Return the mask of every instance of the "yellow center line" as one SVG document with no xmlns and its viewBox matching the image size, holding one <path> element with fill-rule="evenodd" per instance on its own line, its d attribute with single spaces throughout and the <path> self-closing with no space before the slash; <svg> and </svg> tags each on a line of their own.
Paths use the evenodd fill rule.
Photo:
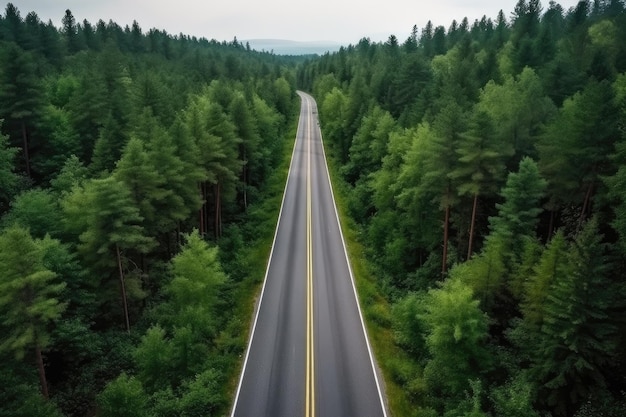
<svg viewBox="0 0 626 417">
<path fill-rule="evenodd" d="M 315 379 L 314 360 L 314 336 L 313 313 L 313 284 L 312 229 L 311 179 L 311 118 L 310 113 L 307 116 L 307 340 L 306 397 L 306 417 L 315 417 L 315 390 L 314 383 Z M 307 101 L 310 107 L 310 102 Z"/>
</svg>

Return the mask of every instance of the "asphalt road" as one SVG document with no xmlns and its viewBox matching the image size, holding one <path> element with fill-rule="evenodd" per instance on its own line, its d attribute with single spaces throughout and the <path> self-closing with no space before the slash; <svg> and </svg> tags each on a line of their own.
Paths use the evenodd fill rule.
<svg viewBox="0 0 626 417">
<path fill-rule="evenodd" d="M 317 116 L 316 102 L 308 95 L 299 92 L 302 102 L 296 141 L 273 246 L 248 349 L 232 412 L 232 417 L 378 417 L 386 415 L 371 352 L 367 339 L 345 250 L 330 184 Z"/>
</svg>

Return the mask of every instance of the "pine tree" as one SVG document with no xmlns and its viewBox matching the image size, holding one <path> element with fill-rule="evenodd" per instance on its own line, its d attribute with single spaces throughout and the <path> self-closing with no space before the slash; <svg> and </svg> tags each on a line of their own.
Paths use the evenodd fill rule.
<svg viewBox="0 0 626 417">
<path fill-rule="evenodd" d="M 0 309 L 3 327 L 6 332 L 0 345 L 0 350 L 14 353 L 17 359 L 22 359 L 31 348 L 36 358 L 42 394 L 48 398 L 48 389 L 43 356 L 43 352 L 50 341 L 50 325 L 58 319 L 66 307 L 58 298 L 66 284 L 55 282 L 56 274 L 45 267 L 43 263 L 43 253 L 39 242 L 33 239 L 27 230 L 16 225 L 0 233 L 0 285 Z"/>
<path fill-rule="evenodd" d="M 424 187 L 436 190 L 437 200 L 440 209 L 444 211 L 443 234 L 442 275 L 447 272 L 450 217 L 451 208 L 456 204 L 455 182 L 450 174 L 457 165 L 456 151 L 460 140 L 461 133 L 465 128 L 465 119 L 462 109 L 452 97 L 447 96 L 442 99 L 443 105 L 433 124 L 434 134 L 431 141 L 426 142 L 424 151 L 426 164 L 425 168 Z"/>
<path fill-rule="evenodd" d="M 524 326 L 529 329 L 533 336 L 537 336 L 544 322 L 549 291 L 554 282 L 557 282 L 570 274 L 570 267 L 567 261 L 567 243 L 562 232 L 558 231 L 544 250 L 537 265 L 535 266 L 533 274 L 529 277 L 524 290 L 524 299 L 521 305 L 522 312 L 524 316 Z M 525 346 L 526 349 L 534 349 L 530 346 Z"/>
<path fill-rule="evenodd" d="M 616 319 L 610 315 L 619 291 L 608 277 L 610 265 L 608 261 L 606 247 L 598 230 L 597 218 L 592 218 L 587 223 L 571 247 L 567 255 L 567 261 L 570 266 L 568 273 L 556 276 L 548 289 L 540 338 L 538 348 L 533 356 L 532 374 L 540 386 L 539 396 L 559 415 L 571 415 L 578 404 L 585 400 L 598 388 L 606 383 L 605 377 L 608 367 L 612 366 L 618 338 Z"/>
<path fill-rule="evenodd" d="M 9 140 L 8 136 L 4 135 L 0 131 L 0 214 L 3 214 L 7 209 L 8 204 L 16 190 L 16 188 L 18 181 L 18 177 L 15 173 L 15 167 L 14 158 L 19 149 L 9 146 Z M 2 127 L 2 123 L 0 120 L 0 130 Z"/>
<path fill-rule="evenodd" d="M 518 173 L 509 173 L 506 184 L 501 193 L 504 202 L 496 205 L 498 212 L 497 216 L 489 218 L 491 232 L 486 241 L 497 238 L 503 239 L 506 244 L 505 254 L 509 253 L 512 257 L 509 267 L 519 258 L 523 252 L 525 237 L 534 237 L 539 215 L 542 211 L 540 203 L 548 183 L 541 178 L 537 165 L 532 159 L 526 157 L 520 162 Z"/>
<path fill-rule="evenodd" d="M 122 155 L 122 151 L 128 140 L 127 134 L 111 114 L 107 118 L 96 140 L 94 145 L 92 158 L 90 166 L 91 171 L 95 173 L 107 172 L 111 172 Z"/>
<path fill-rule="evenodd" d="M 149 252 L 155 245 L 154 239 L 145 235 L 145 231 L 141 224 L 142 218 L 132 199 L 131 192 L 125 184 L 112 176 L 102 179 L 96 179 L 85 183 L 82 187 L 74 188 L 72 193 L 68 195 L 62 203 L 69 229 L 79 234 L 80 243 L 78 247 L 79 251 L 88 262 L 95 268 L 101 268 L 110 273 L 115 270 L 120 283 L 120 293 L 123 309 L 123 314 L 126 331 L 130 332 L 130 323 L 125 278 L 125 264 L 128 259 L 127 251 L 144 254 Z"/>
<path fill-rule="evenodd" d="M 608 82 L 598 82 L 592 79 L 584 90 L 565 101 L 557 117 L 549 124 L 537 147 L 539 151 L 539 164 L 542 174 L 548 181 L 548 191 L 554 205 L 573 204 L 581 206 L 577 228 L 579 229 L 591 210 L 594 195 L 597 189 L 600 176 L 613 171 L 608 157 L 612 152 L 618 137 L 616 126 L 618 113 L 615 107 L 613 90 Z"/>
<path fill-rule="evenodd" d="M 504 161 L 506 157 L 512 154 L 512 150 L 506 142 L 498 141 L 495 136 L 493 122 L 488 114 L 478 110 L 474 115 L 468 132 L 462 135 L 457 152 L 459 158 L 454 170 L 449 175 L 459 182 L 458 191 L 459 195 L 472 195 L 473 203 L 468 243 L 467 260 L 471 257 L 473 251 L 474 229 L 477 213 L 478 199 L 480 195 L 494 193 L 499 187 L 497 180 L 501 177 L 505 167 Z"/>
<path fill-rule="evenodd" d="M 62 23 L 63 27 L 62 31 L 65 38 L 66 46 L 70 54 L 73 54 L 77 52 L 81 49 L 80 41 L 76 21 L 71 11 L 67 9 L 63 18 L 62 19 Z"/>
<path fill-rule="evenodd" d="M 36 58 L 30 53 L 24 51 L 15 44 L 10 44 L 1 51 L 3 67 L 0 73 L 0 119 L 4 119 L 3 129 L 9 136 L 13 145 L 21 144 L 24 164 L 23 168 L 27 175 L 31 177 L 31 150 L 34 133 L 40 124 L 43 96 L 42 90 L 39 79 L 36 73 Z"/>
<path fill-rule="evenodd" d="M 140 126 L 135 130 L 138 137 L 143 138 L 149 162 L 162 182 L 161 195 L 154 195 L 153 199 L 157 215 L 150 229 L 156 233 L 168 233 L 175 229 L 179 221 L 186 219 L 191 213 L 192 208 L 186 206 L 182 194 L 187 193 L 186 188 L 190 185 L 186 183 L 185 165 L 177 154 L 177 146 L 170 135 L 152 115 L 149 109 L 146 109 L 139 120 Z"/>
<path fill-rule="evenodd" d="M 153 164 L 144 148 L 142 141 L 132 137 L 124 149 L 121 159 L 117 162 L 115 170 L 113 174 L 117 179 L 125 183 L 129 190 L 134 203 L 139 210 L 139 214 L 143 220 L 142 224 L 145 230 L 155 230 L 158 217 L 163 215 L 157 211 L 157 205 L 166 197 L 167 191 L 164 187 L 166 179 L 161 176 Z"/>
</svg>

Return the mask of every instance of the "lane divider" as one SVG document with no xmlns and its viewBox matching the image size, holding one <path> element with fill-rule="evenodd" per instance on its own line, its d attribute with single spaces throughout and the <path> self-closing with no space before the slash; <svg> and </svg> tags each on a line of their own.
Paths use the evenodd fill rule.
<svg viewBox="0 0 626 417">
<path fill-rule="evenodd" d="M 314 320 L 313 297 L 313 263 L 312 222 L 312 212 L 311 169 L 311 114 L 309 110 L 307 117 L 307 133 L 306 137 L 307 143 L 307 239 L 307 344 L 306 389 L 306 417 L 315 417 L 315 370 L 314 339 Z M 310 100 L 307 98 L 307 107 L 311 106 Z"/>
</svg>

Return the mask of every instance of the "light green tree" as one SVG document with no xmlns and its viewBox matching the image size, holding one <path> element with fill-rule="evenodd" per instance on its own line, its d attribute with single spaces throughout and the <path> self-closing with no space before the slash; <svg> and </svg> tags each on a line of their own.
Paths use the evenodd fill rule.
<svg viewBox="0 0 626 417">
<path fill-rule="evenodd" d="M 34 353 L 38 370 L 42 395 L 47 398 L 48 392 L 45 368 L 42 352 L 50 342 L 50 326 L 59 318 L 67 306 L 58 299 L 66 284 L 55 281 L 56 274 L 44 266 L 44 255 L 40 241 L 34 240 L 26 229 L 17 226 L 13 226 L 0 233 L 0 302 L 1 322 L 5 333 L 0 344 L 0 350 L 13 353 L 17 359 L 22 359 L 29 350 Z"/>
<path fill-rule="evenodd" d="M 139 209 L 139 213 L 143 220 L 142 224 L 145 229 L 153 232 L 155 236 L 158 229 L 156 226 L 163 215 L 159 210 L 157 204 L 163 200 L 167 193 L 164 187 L 166 179 L 160 175 L 144 148 L 142 141 L 137 138 L 131 138 L 124 150 L 121 159 L 117 162 L 115 170 L 113 174 L 115 178 L 123 182 L 129 190 L 135 206 Z"/>
<path fill-rule="evenodd" d="M 32 236 L 36 238 L 43 238 L 47 233 L 57 238 L 62 229 L 63 218 L 55 195 L 48 190 L 40 189 L 32 189 L 19 194 L 13 201 L 11 210 L 3 219 L 5 224 L 9 224 L 16 223 L 29 230 Z"/>
<path fill-rule="evenodd" d="M 129 417 L 141 417 L 148 416 L 147 407 L 148 398 L 145 393 L 141 384 L 136 378 L 124 373 L 108 384 L 102 393 L 98 396 L 97 401 L 99 409 L 99 415 L 106 417 L 128 416 Z"/>
<path fill-rule="evenodd" d="M 433 389 L 441 389 L 449 395 L 457 396 L 469 387 L 469 381 L 478 377 L 490 368 L 490 360 L 485 344 L 488 333 L 488 318 L 479 307 L 479 301 L 474 298 L 472 289 L 457 276 L 451 276 L 440 288 L 429 291 L 428 296 L 425 300 L 425 312 L 421 317 L 427 329 L 426 336 L 426 344 L 431 357 L 424 370 L 425 378 Z"/>
<path fill-rule="evenodd" d="M 92 268 L 100 269 L 109 272 L 116 271 L 119 279 L 124 321 L 126 330 L 130 333 L 130 322 L 128 312 L 127 287 L 124 269 L 129 257 L 129 253 L 148 253 L 155 245 L 154 239 L 145 235 L 145 231 L 141 224 L 142 218 L 127 186 L 112 176 L 102 179 L 96 179 L 85 182 L 82 187 L 75 187 L 72 193 L 65 198 L 62 203 L 68 229 L 78 234 L 80 243 L 78 247 L 79 253 L 90 263 Z"/>
</svg>

